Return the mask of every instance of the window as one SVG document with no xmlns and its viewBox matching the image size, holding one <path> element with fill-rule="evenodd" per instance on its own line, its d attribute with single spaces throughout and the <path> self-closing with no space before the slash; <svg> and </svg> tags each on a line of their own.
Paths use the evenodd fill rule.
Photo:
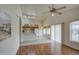
<svg viewBox="0 0 79 59">
<path fill-rule="evenodd" d="M 44 34 L 50 35 L 50 28 L 44 28 L 43 31 Z"/>
<path fill-rule="evenodd" d="M 71 22 L 70 25 L 70 41 L 79 42 L 79 21 L 73 21 L 75 22 Z"/>
</svg>

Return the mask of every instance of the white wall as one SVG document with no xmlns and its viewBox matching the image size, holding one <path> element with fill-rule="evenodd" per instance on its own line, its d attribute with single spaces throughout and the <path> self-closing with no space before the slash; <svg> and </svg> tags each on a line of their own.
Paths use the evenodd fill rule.
<svg viewBox="0 0 79 59">
<path fill-rule="evenodd" d="M 53 17 L 49 16 L 48 20 L 45 21 L 44 24 L 55 24 L 64 23 L 64 35 L 65 33 L 64 37 L 63 42 L 66 46 L 67 45 L 71 47 L 79 50 L 79 43 L 70 42 L 69 39 L 69 33 L 68 35 L 69 31 L 68 23 L 73 20 L 79 19 L 79 8 L 74 8 L 76 9 L 72 9 L 64 12 L 63 13 L 62 15 L 58 15 L 54 16 Z"/>
<path fill-rule="evenodd" d="M 19 47 L 19 18 L 18 20 L 16 16 L 18 11 L 17 10 L 18 6 L 16 5 L 0 5 L 0 9 L 1 9 L 7 12 L 11 17 L 11 23 L 12 29 L 11 27 L 12 30 L 11 31 L 12 33 L 10 38 L 8 38 L 5 40 L 1 42 L 0 43 L 0 54 L 7 54 L 11 55 L 12 54 L 16 54 L 17 50 Z"/>
</svg>

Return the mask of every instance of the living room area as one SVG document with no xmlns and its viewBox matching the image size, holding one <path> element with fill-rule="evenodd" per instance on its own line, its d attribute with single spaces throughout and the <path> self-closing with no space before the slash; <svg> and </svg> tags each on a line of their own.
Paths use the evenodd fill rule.
<svg viewBox="0 0 79 59">
<path fill-rule="evenodd" d="M 0 5 L 0 54 L 7 55 L 79 55 L 79 4 L 24 4 L 6 5 L 2 4 L 4 5 Z"/>
</svg>

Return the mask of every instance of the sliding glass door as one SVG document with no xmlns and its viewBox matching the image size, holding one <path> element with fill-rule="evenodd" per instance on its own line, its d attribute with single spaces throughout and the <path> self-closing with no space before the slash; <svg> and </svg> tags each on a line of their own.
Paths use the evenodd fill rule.
<svg viewBox="0 0 79 59">
<path fill-rule="evenodd" d="M 62 42 L 61 37 L 61 24 L 57 24 L 59 25 L 52 25 L 51 28 L 51 39 L 57 42 L 61 43 Z"/>
<path fill-rule="evenodd" d="M 62 47 L 61 49 L 62 43 L 62 32 L 61 34 L 62 29 L 62 25 L 60 24 L 56 24 L 58 25 L 52 25 L 51 28 L 51 49 L 54 54 L 61 54 L 61 53 Z"/>
</svg>

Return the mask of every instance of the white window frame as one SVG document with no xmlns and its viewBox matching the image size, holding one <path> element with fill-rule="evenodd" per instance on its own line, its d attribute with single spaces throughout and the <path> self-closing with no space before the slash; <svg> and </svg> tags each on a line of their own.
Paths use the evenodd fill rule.
<svg viewBox="0 0 79 59">
<path fill-rule="evenodd" d="M 71 26 L 72 26 L 72 23 L 74 23 L 74 22 L 79 22 L 79 20 L 76 21 L 73 21 L 69 23 L 69 39 L 71 42 L 76 42 L 77 43 L 78 42 L 79 43 L 79 36 L 77 37 L 77 36 L 72 36 L 73 34 L 72 34 L 72 30 L 71 29 L 72 27 Z M 75 38 L 75 39 L 72 39 L 72 38 Z M 77 40 L 76 40 L 77 39 Z"/>
</svg>

